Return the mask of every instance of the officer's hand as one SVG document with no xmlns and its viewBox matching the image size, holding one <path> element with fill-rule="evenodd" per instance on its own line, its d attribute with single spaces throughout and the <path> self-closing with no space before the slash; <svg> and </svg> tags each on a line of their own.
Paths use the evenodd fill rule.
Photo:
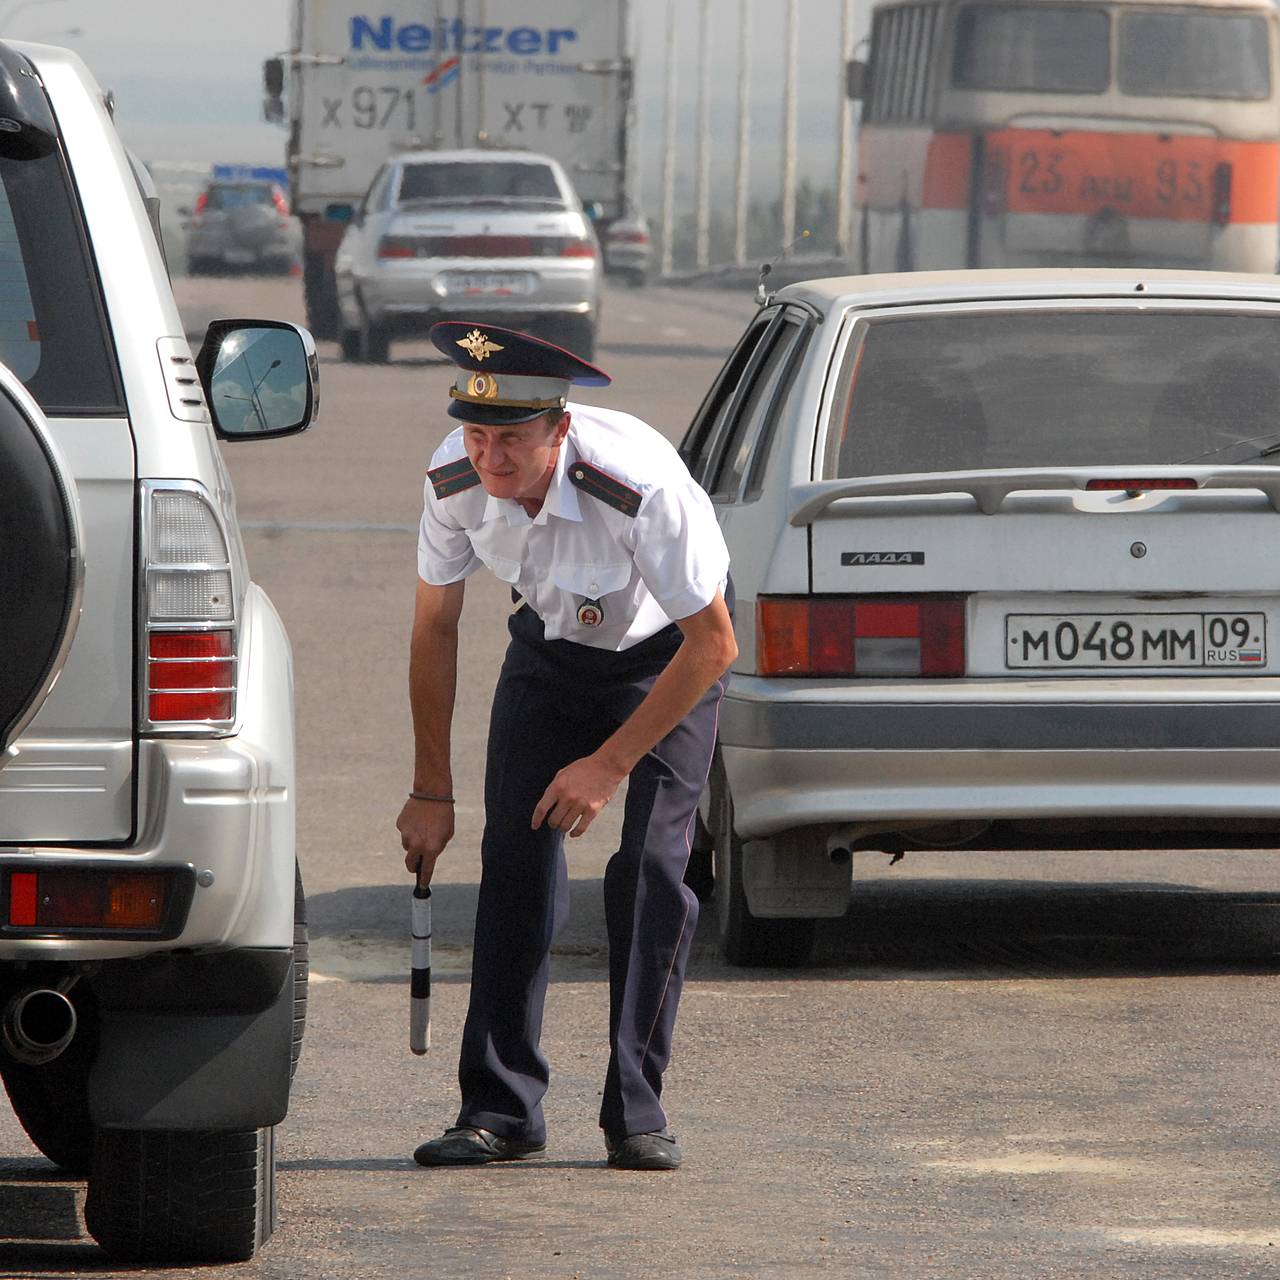
<svg viewBox="0 0 1280 1280">
<path fill-rule="evenodd" d="M 416 876 L 419 884 L 426 887 L 430 882 L 436 861 L 454 834 L 454 811 L 452 805 L 438 802 L 409 799 L 404 806 L 396 823 L 405 853 L 405 865 L 410 874 Z"/>
<path fill-rule="evenodd" d="M 531 825 L 535 830 L 546 820 L 550 826 L 576 837 L 583 834 L 600 811 L 609 803 L 623 778 L 594 757 L 585 757 L 574 762 L 559 771 L 535 808 Z"/>
</svg>

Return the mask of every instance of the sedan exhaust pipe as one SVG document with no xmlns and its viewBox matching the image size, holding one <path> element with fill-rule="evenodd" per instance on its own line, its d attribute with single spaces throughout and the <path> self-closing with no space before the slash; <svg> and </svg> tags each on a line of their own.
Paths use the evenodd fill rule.
<svg viewBox="0 0 1280 1280">
<path fill-rule="evenodd" d="M 7 1052 L 16 1061 L 30 1065 L 42 1065 L 55 1059 L 69 1046 L 76 1032 L 78 1019 L 74 1005 L 63 992 L 52 988 L 29 988 L 12 997 L 5 1008 L 0 1024 L 0 1041 Z"/>
</svg>

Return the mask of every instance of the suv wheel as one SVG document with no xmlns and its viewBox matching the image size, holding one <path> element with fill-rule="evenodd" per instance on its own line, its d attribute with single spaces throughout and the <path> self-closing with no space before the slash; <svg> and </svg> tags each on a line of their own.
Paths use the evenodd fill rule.
<svg viewBox="0 0 1280 1280">
<path fill-rule="evenodd" d="M 243 1132 L 103 1130 L 98 1134 L 85 1207 L 85 1222 L 92 1236 L 112 1257 L 129 1261 L 175 1263 L 248 1261 L 270 1236 L 275 1226 L 275 1171 L 274 1128 L 268 1127 Z"/>
<path fill-rule="evenodd" d="M 719 942 L 725 959 L 732 965 L 789 967 L 804 963 L 809 957 L 816 924 L 812 918 L 757 919 L 749 910 L 743 884 L 742 845 L 734 829 L 732 801 L 722 760 L 717 749 L 711 772 L 711 806 L 714 843 L 715 893 Z"/>
</svg>

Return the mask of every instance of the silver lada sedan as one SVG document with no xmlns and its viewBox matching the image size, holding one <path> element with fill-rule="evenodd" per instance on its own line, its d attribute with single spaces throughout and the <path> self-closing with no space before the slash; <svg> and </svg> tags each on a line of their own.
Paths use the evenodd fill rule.
<svg viewBox="0 0 1280 1280">
<path fill-rule="evenodd" d="M 522 151 L 463 150 L 412 152 L 395 155 L 379 170 L 339 247 L 335 262 L 343 357 L 353 361 L 385 362 L 392 339 L 424 334 L 439 319 L 462 318 L 533 331 L 591 360 L 599 315 L 602 270 L 597 237 L 563 168 L 548 156 Z"/>
<path fill-rule="evenodd" d="M 1274 846 L 1280 824 L 1280 292 L 1268 278 L 1191 273 L 1079 270 L 866 276 L 796 284 L 772 296 L 750 323 L 691 426 L 681 451 L 715 502 L 733 559 L 740 658 L 720 715 L 719 744 L 702 812 L 714 867 L 721 946 L 734 963 L 792 963 L 807 955 L 815 918 L 846 911 L 852 850 L 957 846 L 1003 849 Z"/>
</svg>

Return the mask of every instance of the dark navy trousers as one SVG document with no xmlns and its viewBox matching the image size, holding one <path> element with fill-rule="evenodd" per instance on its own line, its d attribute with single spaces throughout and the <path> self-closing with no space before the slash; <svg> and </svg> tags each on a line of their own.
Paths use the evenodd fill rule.
<svg viewBox="0 0 1280 1280">
<path fill-rule="evenodd" d="M 535 1141 L 546 1138 L 542 1104 L 550 1073 L 539 1045 L 552 942 L 568 911 L 568 878 L 561 831 L 530 827 L 533 810 L 559 769 L 595 751 L 638 706 L 683 640 L 675 624 L 624 652 L 607 652 L 565 640 L 545 640 L 539 616 L 526 605 L 509 618 L 511 638 L 493 699 L 485 784 L 486 813 L 470 1001 L 458 1069 L 463 1102 L 458 1123 Z M 620 846 L 607 863 L 604 891 L 610 966 L 610 1055 L 598 1122 L 612 1138 L 651 1131 L 667 1124 L 659 1101 L 687 959 L 698 914 L 698 901 L 683 882 L 696 806 L 708 773 L 725 678 L 713 685 L 693 710 L 635 766 L 629 778 Z"/>
</svg>

